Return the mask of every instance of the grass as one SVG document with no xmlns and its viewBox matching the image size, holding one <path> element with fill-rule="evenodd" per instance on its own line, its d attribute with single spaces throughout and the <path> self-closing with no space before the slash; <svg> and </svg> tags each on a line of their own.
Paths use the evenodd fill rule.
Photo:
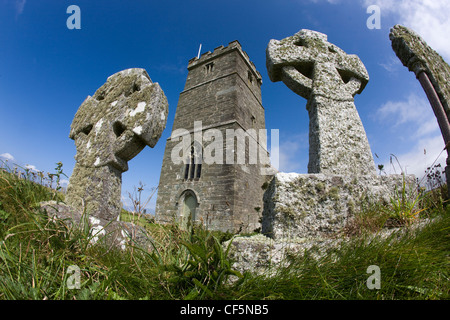
<svg viewBox="0 0 450 320">
<path fill-rule="evenodd" d="M 449 270 L 449 255 L 450 251 L 449 232 L 449 217 L 447 213 L 437 222 L 429 225 L 422 230 L 411 231 L 399 240 L 397 232 L 384 239 L 359 238 L 346 242 L 337 249 L 333 250 L 318 260 L 309 259 L 308 254 L 303 258 L 293 258 L 291 266 L 280 271 L 277 277 L 267 279 L 255 278 L 242 287 L 242 292 L 253 292 L 246 298 L 255 299 L 261 299 L 271 297 L 278 299 L 409 299 L 450 299 Z M 367 269 L 371 264 L 379 267 L 381 271 L 381 290 L 369 290 L 365 284 L 369 276 Z M 256 288 L 265 288 L 264 292 Z"/>
<path fill-rule="evenodd" d="M 279 269 L 274 276 L 257 275 L 249 273 L 241 274 L 234 270 L 226 248 L 221 245 L 231 235 L 212 232 L 197 226 L 187 233 L 175 225 L 161 226 L 141 217 L 137 223 L 144 225 L 151 234 L 152 250 L 145 250 L 136 245 L 130 246 L 123 250 L 107 248 L 98 243 L 93 245 L 89 241 L 89 230 L 67 229 L 63 221 L 50 219 L 36 208 L 40 201 L 63 199 L 64 195 L 25 176 L 19 177 L 7 168 L 0 171 L 0 299 L 62 300 L 67 299 L 151 299 L 155 300 L 192 299 L 228 299 L 233 300 L 296 299 L 450 299 L 449 265 L 450 245 L 450 210 L 446 207 L 439 191 L 425 194 L 417 199 L 404 200 L 404 208 L 411 208 L 406 202 L 415 201 L 414 218 L 404 218 L 403 225 L 411 225 L 426 218 L 434 220 L 422 228 L 407 228 L 385 237 L 375 235 L 384 228 L 387 220 L 399 215 L 397 198 L 387 205 L 375 204 L 369 205 L 359 214 L 346 234 L 339 235 L 347 240 L 318 259 L 313 259 L 314 247 L 300 256 L 290 256 L 290 266 Z M 377 265 L 381 271 L 381 289 L 369 290 L 366 284 L 368 278 L 367 267 Z M 80 289 L 69 289 L 68 283 L 73 275 L 70 270 L 74 266 L 79 267 Z M 123 219 L 135 219 L 134 215 L 123 212 Z"/>
</svg>

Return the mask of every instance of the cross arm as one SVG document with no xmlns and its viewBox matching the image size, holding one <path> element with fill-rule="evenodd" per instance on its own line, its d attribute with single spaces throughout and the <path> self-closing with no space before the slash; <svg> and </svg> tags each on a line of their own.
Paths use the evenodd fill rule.
<svg viewBox="0 0 450 320">
<path fill-rule="evenodd" d="M 369 80 L 369 75 L 364 65 L 358 56 L 354 55 L 347 55 L 340 57 L 336 63 L 336 67 L 342 79 L 346 85 L 355 88 L 355 93 L 359 94 L 363 91 Z M 356 83 L 360 83 L 358 88 L 356 88 L 359 85 Z"/>
<path fill-rule="evenodd" d="M 270 80 L 274 82 L 281 81 L 283 74 L 282 70 L 287 66 L 296 66 L 301 69 L 306 68 L 312 69 L 314 62 L 313 58 L 307 48 L 295 44 L 296 40 L 295 38 L 291 37 L 281 40 L 270 40 L 270 41 L 266 50 L 266 65 Z"/>
</svg>

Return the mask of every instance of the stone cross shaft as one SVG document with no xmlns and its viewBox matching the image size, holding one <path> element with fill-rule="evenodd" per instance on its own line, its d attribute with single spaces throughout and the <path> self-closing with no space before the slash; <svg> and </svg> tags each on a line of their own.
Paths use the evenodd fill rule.
<svg viewBox="0 0 450 320">
<path fill-rule="evenodd" d="M 369 80 L 368 73 L 360 59 L 355 55 L 349 55 L 335 45 L 328 42 L 325 34 L 309 30 L 302 30 L 292 36 L 281 40 L 270 40 L 266 52 L 268 75 L 273 82 L 282 81 L 294 92 L 308 100 L 307 104 L 310 120 L 310 128 L 309 139 L 310 144 L 308 173 L 347 174 L 365 175 L 376 174 L 373 158 L 366 135 L 354 103 L 354 95 L 362 92 Z"/>
<path fill-rule="evenodd" d="M 85 208 L 91 216 L 111 221 L 117 218 L 121 209 L 121 174 L 129 169 L 127 162 L 136 156 L 146 145 L 153 148 L 159 139 L 165 127 L 168 113 L 168 103 L 163 91 L 157 83 L 153 83 L 144 69 L 134 68 L 121 71 L 109 77 L 106 83 L 98 89 L 92 97 L 88 96 L 79 108 L 72 123 L 69 137 L 75 141 L 77 152 L 75 158 L 76 164 L 67 189 L 66 202 L 73 207 Z"/>
</svg>

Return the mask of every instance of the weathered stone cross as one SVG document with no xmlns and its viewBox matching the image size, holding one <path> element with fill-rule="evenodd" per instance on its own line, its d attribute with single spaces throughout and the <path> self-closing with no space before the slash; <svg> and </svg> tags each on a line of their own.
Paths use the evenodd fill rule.
<svg viewBox="0 0 450 320">
<path fill-rule="evenodd" d="M 310 119 L 310 129 L 309 140 L 310 144 L 308 173 L 347 174 L 365 175 L 370 174 L 376 174 L 373 158 L 366 135 L 354 103 L 354 95 L 362 92 L 369 80 L 368 74 L 361 60 L 355 55 L 349 55 L 336 46 L 328 42 L 325 34 L 309 30 L 302 30 L 293 36 L 280 40 L 271 40 L 266 50 L 267 66 L 270 79 L 275 82 L 281 80 L 293 91 L 308 100 L 307 107 Z"/>
<path fill-rule="evenodd" d="M 417 78 L 425 91 L 435 115 L 442 134 L 447 151 L 447 156 L 445 172 L 447 181 L 450 181 L 450 84 L 450 67 L 438 53 L 434 50 L 416 33 L 412 30 L 400 25 L 396 25 L 392 28 L 389 36 L 392 42 L 392 47 L 399 59 L 410 71 L 414 72 Z M 448 195 L 450 199 L 450 188 L 448 188 Z"/>
<path fill-rule="evenodd" d="M 127 162 L 136 156 L 146 145 L 153 147 L 159 139 L 165 127 L 168 111 L 168 102 L 158 83 L 153 83 L 144 69 L 134 68 L 119 72 L 109 77 L 106 83 L 97 90 L 93 97 L 88 96 L 78 110 L 72 123 L 69 137 L 75 141 L 77 151 L 75 167 L 71 177 L 66 196 L 66 203 L 76 208 L 86 207 L 91 216 L 108 221 L 116 220 L 121 210 L 121 174 L 129 169 Z"/>
</svg>

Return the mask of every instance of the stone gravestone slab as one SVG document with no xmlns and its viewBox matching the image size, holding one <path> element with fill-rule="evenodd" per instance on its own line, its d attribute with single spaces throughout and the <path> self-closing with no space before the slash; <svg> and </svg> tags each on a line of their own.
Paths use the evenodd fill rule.
<svg viewBox="0 0 450 320">
<path fill-rule="evenodd" d="M 98 89 L 92 97 L 88 96 L 79 108 L 72 123 L 69 137 L 75 141 L 77 152 L 75 157 L 76 163 L 67 190 L 64 206 L 52 204 L 45 208 L 56 213 L 65 218 L 71 218 L 76 221 L 81 221 L 79 216 L 83 212 L 87 212 L 92 226 L 97 229 L 99 233 L 105 233 L 104 227 L 112 228 L 119 216 L 121 208 L 121 193 L 122 173 L 128 170 L 127 162 L 133 158 L 146 146 L 154 147 L 161 135 L 165 127 L 168 113 L 168 102 L 158 83 L 153 83 L 145 70 L 138 68 L 134 68 L 121 71 L 109 77 L 106 83 Z M 73 208 L 72 212 L 67 213 L 67 208 Z"/>
<path fill-rule="evenodd" d="M 414 190 L 415 177 L 399 175 L 385 176 L 377 176 L 374 161 L 365 132 L 354 103 L 354 94 L 361 93 L 368 82 L 369 76 L 361 60 L 355 55 L 350 55 L 328 41 L 325 34 L 309 30 L 302 30 L 295 35 L 282 40 L 270 40 L 266 52 L 268 73 L 272 81 L 282 81 L 293 91 L 308 100 L 307 107 L 310 118 L 310 146 L 308 174 L 287 173 L 277 173 L 264 194 L 264 207 L 262 223 L 262 232 L 275 239 L 314 237 L 337 232 L 343 228 L 354 213 L 360 210 L 360 205 L 369 202 L 389 202 L 396 189 L 401 190 L 404 181 L 408 190 Z"/>
</svg>

